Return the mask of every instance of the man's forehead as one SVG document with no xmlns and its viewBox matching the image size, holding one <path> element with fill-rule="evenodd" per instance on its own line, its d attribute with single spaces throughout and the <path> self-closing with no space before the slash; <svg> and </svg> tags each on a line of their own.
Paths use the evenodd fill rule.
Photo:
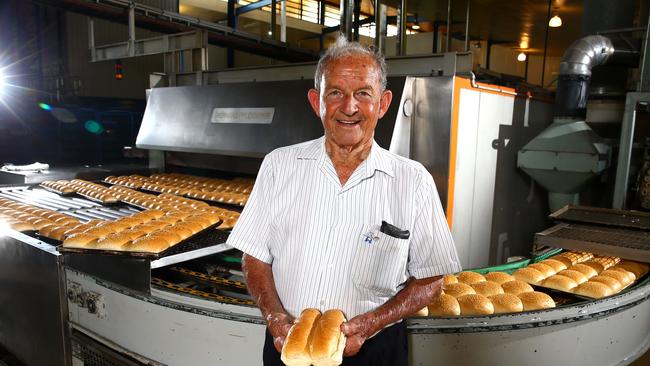
<svg viewBox="0 0 650 366">
<path fill-rule="evenodd" d="M 350 55 L 335 59 L 330 61 L 326 66 L 322 75 L 321 83 L 327 84 L 331 76 L 335 76 L 341 75 L 347 78 L 363 79 L 370 83 L 380 83 L 380 69 L 375 59 L 367 55 Z"/>
</svg>

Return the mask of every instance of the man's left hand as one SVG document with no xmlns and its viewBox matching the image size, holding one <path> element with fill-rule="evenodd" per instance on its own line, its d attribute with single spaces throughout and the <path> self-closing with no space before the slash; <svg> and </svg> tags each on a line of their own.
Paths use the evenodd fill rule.
<svg viewBox="0 0 650 366">
<path fill-rule="evenodd" d="M 346 345 L 343 354 L 343 356 L 349 357 L 357 354 L 366 340 L 374 333 L 372 330 L 375 322 L 373 314 L 365 313 L 357 316 L 342 324 L 341 327 L 341 331 L 347 336 Z"/>
</svg>

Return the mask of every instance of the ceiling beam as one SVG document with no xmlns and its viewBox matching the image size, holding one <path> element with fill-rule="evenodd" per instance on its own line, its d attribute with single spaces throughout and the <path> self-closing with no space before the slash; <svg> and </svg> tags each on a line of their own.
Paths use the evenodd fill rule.
<svg viewBox="0 0 650 366">
<path fill-rule="evenodd" d="M 137 27 L 165 34 L 185 32 L 195 29 L 203 29 L 208 31 L 208 43 L 222 47 L 231 47 L 237 50 L 271 58 L 291 62 L 301 62 L 314 61 L 318 59 L 318 55 L 310 50 L 300 49 L 281 42 L 238 30 L 219 24 L 189 16 L 136 4 L 136 23 Z M 106 20 L 123 24 L 128 24 L 128 9 L 129 1 L 117 0 L 30 0 L 33 2 L 62 9 L 92 17 Z"/>
</svg>

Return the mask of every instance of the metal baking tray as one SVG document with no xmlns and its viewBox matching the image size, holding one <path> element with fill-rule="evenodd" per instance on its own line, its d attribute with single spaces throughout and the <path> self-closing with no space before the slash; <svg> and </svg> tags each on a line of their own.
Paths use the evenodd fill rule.
<svg viewBox="0 0 650 366">
<path fill-rule="evenodd" d="M 219 220 L 218 222 L 183 240 L 171 247 L 161 252 L 157 253 L 143 252 L 123 251 L 102 249 L 84 248 L 68 248 L 63 246 L 61 241 L 57 247 L 57 250 L 62 253 L 71 253 L 89 255 L 107 255 L 143 258 L 154 260 L 167 256 L 200 249 L 206 246 L 206 242 L 203 237 L 207 233 L 216 229 L 223 221 Z M 210 242 L 210 246 L 214 244 L 214 242 Z"/>
</svg>

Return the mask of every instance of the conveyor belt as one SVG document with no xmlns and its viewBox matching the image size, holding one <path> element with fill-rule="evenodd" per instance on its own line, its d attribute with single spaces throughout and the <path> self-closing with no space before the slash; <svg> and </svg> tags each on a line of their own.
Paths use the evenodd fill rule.
<svg viewBox="0 0 650 366">
<path fill-rule="evenodd" d="M 152 276 L 151 281 L 152 285 L 156 285 L 162 287 L 200 297 L 218 301 L 220 302 L 237 305 L 250 305 L 252 306 L 256 304 L 251 300 L 240 299 L 233 297 L 220 295 L 206 292 L 189 288 L 176 284 L 157 278 L 153 277 Z"/>
<path fill-rule="evenodd" d="M 172 267 L 170 270 L 179 274 L 184 278 L 198 282 L 208 286 L 211 286 L 220 289 L 224 289 L 247 294 L 248 292 L 246 285 L 242 282 L 226 279 L 221 277 L 213 276 L 179 267 Z"/>
<path fill-rule="evenodd" d="M 88 221 L 92 219 L 109 220 L 113 220 L 139 212 L 136 208 L 131 207 L 125 204 L 111 207 L 105 207 L 100 204 L 84 198 L 70 197 L 65 197 L 45 190 L 40 188 L 30 188 L 25 186 L 0 189 L 0 196 L 18 202 L 41 208 L 59 212 L 76 218 L 82 221 Z"/>
</svg>

